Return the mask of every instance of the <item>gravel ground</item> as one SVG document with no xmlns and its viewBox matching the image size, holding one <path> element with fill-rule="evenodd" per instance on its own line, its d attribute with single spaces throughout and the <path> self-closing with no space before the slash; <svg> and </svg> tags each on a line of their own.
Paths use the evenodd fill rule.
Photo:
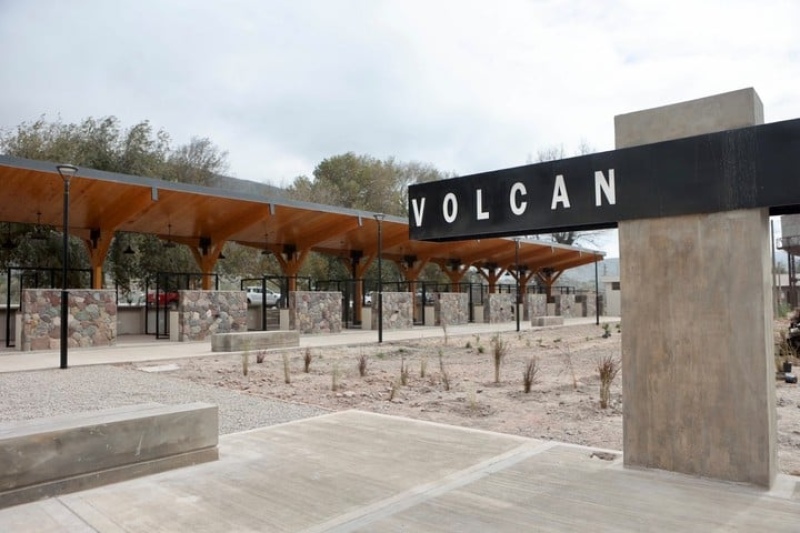
<svg viewBox="0 0 800 533">
<path fill-rule="evenodd" d="M 171 378 L 161 374 L 103 365 L 104 366 L 75 367 L 65 371 L 60 369 L 0 374 L 0 422 L 24 420 L 152 402 L 167 404 L 177 404 L 201 401 L 219 405 L 219 434 L 228 434 L 315 416 L 329 412 L 316 407 L 261 398 L 213 386 Z"/>
</svg>

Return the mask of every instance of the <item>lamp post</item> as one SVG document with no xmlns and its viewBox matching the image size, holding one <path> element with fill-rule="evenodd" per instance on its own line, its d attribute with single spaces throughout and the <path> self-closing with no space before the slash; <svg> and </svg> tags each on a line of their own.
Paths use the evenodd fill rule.
<svg viewBox="0 0 800 533">
<path fill-rule="evenodd" d="M 521 296 L 520 292 L 521 288 L 520 279 L 519 251 L 520 245 L 520 238 L 518 237 L 514 239 L 515 243 L 515 258 L 516 280 L 516 307 L 515 311 L 516 323 L 516 331 L 519 332 L 520 330 L 520 310 Z"/>
<path fill-rule="evenodd" d="M 374 216 L 377 222 L 378 232 L 378 250 L 377 254 L 378 264 L 378 343 L 382 343 L 383 337 L 383 316 L 382 293 L 382 222 L 386 215 L 382 213 L 376 213 Z"/>
<path fill-rule="evenodd" d="M 69 207 L 70 179 L 78 171 L 77 167 L 70 165 L 57 165 L 56 168 L 64 183 L 63 204 L 63 236 L 62 269 L 61 311 L 60 338 L 60 368 L 64 369 L 68 368 L 68 327 L 69 305 L 69 293 L 67 289 L 67 278 L 69 266 Z"/>
</svg>

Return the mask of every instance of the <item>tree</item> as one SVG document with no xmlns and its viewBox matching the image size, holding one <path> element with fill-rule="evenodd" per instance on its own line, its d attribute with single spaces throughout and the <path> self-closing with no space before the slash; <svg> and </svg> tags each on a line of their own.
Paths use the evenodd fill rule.
<svg viewBox="0 0 800 533">
<path fill-rule="evenodd" d="M 306 176 L 298 176 L 288 188 L 289 197 L 300 200 L 407 217 L 407 189 L 410 184 L 443 179 L 450 176 L 436 169 L 432 165 L 418 162 L 401 163 L 391 158 L 382 161 L 372 157 L 350 152 L 327 158 L 318 164 L 313 173 L 313 179 Z M 312 253 L 303 269 L 304 273 L 318 279 L 349 279 L 351 275 L 339 259 L 319 257 Z M 400 279 L 399 271 L 393 263 L 384 260 L 382 278 L 387 281 Z M 377 279 L 377 266 L 376 262 L 369 267 L 366 278 Z"/>
<path fill-rule="evenodd" d="M 167 178 L 178 182 L 209 186 L 217 185 L 215 176 L 227 170 L 227 152 L 219 149 L 207 138 L 192 137 L 189 144 L 181 146 L 169 154 L 167 162 Z"/>
<path fill-rule="evenodd" d="M 213 177 L 227 168 L 226 154 L 207 139 L 193 137 L 189 144 L 172 149 L 169 135 L 163 130 L 155 130 L 146 119 L 125 130 L 116 117 L 87 118 L 79 123 L 64 123 L 59 119 L 49 123 L 43 116 L 32 123 L 24 122 L 11 131 L 0 131 L 0 151 L 10 156 L 69 163 L 100 170 L 206 185 L 213 184 Z M 195 271 L 197 267 L 190 251 L 185 247 L 165 248 L 158 238 L 148 235 L 128 236 L 126 243 L 141 252 L 133 256 L 123 255 L 120 241 L 113 243 L 104 267 L 118 285 L 127 286 L 132 278 L 152 282 L 154 273 L 162 271 Z M 62 255 L 60 238 L 40 241 L 29 238 L 34 228 L 20 225 L 14 228 L 16 238 L 25 245 L 3 253 L 0 260 L 4 266 L 36 265 L 59 266 Z M 71 239 L 70 261 L 73 268 L 86 267 L 89 263 L 86 249 L 75 239 Z"/>
<path fill-rule="evenodd" d="M 287 190 L 292 198 L 300 200 L 402 216 L 407 215 L 407 189 L 410 184 L 441 179 L 449 176 L 428 164 L 416 162 L 400 163 L 391 158 L 382 161 L 372 157 L 350 152 L 328 158 L 317 165 L 313 173 L 313 180 L 305 176 L 298 176 Z"/>
<path fill-rule="evenodd" d="M 547 234 L 537 235 L 538 238 L 548 238 L 554 242 L 567 245 L 574 245 L 576 242 L 583 241 L 594 244 L 596 239 L 606 233 L 604 230 L 594 231 L 576 231 L 571 231 L 555 232 Z M 535 163 L 560 160 L 569 157 L 563 145 L 553 146 L 538 150 Z M 588 155 L 596 150 L 584 140 L 581 141 L 573 156 Z M 532 163 L 530 155 L 528 157 L 528 164 Z"/>
</svg>

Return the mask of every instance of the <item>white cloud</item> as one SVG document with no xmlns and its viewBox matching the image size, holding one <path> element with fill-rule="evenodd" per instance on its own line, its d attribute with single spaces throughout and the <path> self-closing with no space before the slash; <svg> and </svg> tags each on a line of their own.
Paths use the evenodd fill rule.
<svg viewBox="0 0 800 533">
<path fill-rule="evenodd" d="M 597 149 L 613 149 L 613 117 L 617 114 L 751 86 L 759 92 L 769 121 L 800 117 L 800 43 L 795 36 L 800 7 L 792 0 L 660 2 L 529 1 L 507 0 L 503 2 L 375 0 L 286 0 L 225 2 L 144 0 L 133 2 L 35 0 L 0 4 L 0 67 L 7 82 L 0 86 L 0 127 L 9 128 L 43 114 L 73 122 L 89 116 L 117 115 L 127 125 L 146 119 L 169 132 L 179 144 L 193 135 L 207 136 L 229 153 L 231 173 L 239 177 L 285 184 L 299 174 L 309 174 L 321 159 L 346 151 L 425 162 L 463 174 L 519 165 L 539 149 L 563 144 L 569 153 L 584 139 Z"/>
</svg>

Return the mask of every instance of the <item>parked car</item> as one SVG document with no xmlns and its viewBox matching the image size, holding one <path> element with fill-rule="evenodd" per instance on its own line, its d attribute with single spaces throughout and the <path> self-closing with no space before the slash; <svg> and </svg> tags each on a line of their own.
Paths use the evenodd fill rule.
<svg viewBox="0 0 800 533">
<path fill-rule="evenodd" d="M 267 307 L 275 307 L 278 305 L 281 295 L 281 294 L 270 289 L 266 289 L 266 293 L 262 293 L 262 287 L 247 287 L 246 290 L 248 304 L 255 305 L 261 305 L 265 298 Z"/>
<path fill-rule="evenodd" d="M 151 306 L 156 304 L 160 307 L 164 307 L 168 306 L 172 308 L 177 307 L 179 299 L 179 293 L 176 291 L 162 291 L 158 292 L 158 298 L 156 298 L 156 291 L 150 291 L 147 295 L 147 304 Z"/>
</svg>

